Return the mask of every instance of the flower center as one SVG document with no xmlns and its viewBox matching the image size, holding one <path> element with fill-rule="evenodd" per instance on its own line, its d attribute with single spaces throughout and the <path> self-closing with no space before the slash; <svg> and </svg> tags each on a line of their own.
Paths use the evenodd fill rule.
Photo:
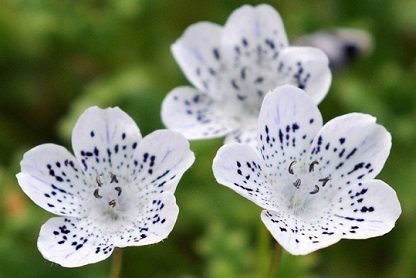
<svg viewBox="0 0 416 278">
<path fill-rule="evenodd" d="M 109 217 L 113 220 L 118 220 L 120 212 L 125 209 L 125 200 L 123 203 L 126 194 L 123 194 L 123 190 L 119 183 L 119 180 L 115 174 L 111 173 L 108 175 L 101 174 L 96 177 L 96 188 L 93 192 L 93 196 L 95 200 L 95 205 L 98 206 L 98 213 L 107 218 Z"/>
<path fill-rule="evenodd" d="M 308 164 L 304 164 L 297 168 L 296 169 L 297 161 L 292 161 L 288 168 L 289 175 L 293 176 L 291 183 L 292 188 L 289 200 L 289 209 L 292 209 L 295 213 L 299 213 L 304 210 L 305 210 L 313 196 L 319 194 L 321 188 L 325 187 L 330 180 L 330 176 L 324 177 L 319 177 L 315 167 L 320 163 L 317 161 L 313 161 Z"/>
</svg>

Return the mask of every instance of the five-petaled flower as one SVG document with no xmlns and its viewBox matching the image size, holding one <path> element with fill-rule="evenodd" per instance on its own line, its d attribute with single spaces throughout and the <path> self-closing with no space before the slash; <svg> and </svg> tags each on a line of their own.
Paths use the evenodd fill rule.
<svg viewBox="0 0 416 278">
<path fill-rule="evenodd" d="M 21 172 L 16 176 L 22 189 L 35 203 L 48 211 L 60 216 L 50 219 L 42 226 L 38 240 L 38 248 L 45 258 L 66 267 L 75 267 L 96 262 L 109 257 L 115 247 L 136 246 L 151 244 L 165 239 L 172 230 L 177 218 L 179 210 L 173 193 L 181 177 L 194 161 L 194 156 L 185 137 L 177 132 L 166 130 L 155 131 L 142 139 L 138 127 L 128 115 L 118 108 L 101 109 L 93 107 L 86 110 L 80 117 L 73 131 L 72 142 L 75 157 L 64 148 L 54 144 L 44 144 L 31 149 L 25 154 L 21 163 Z"/>
<path fill-rule="evenodd" d="M 201 22 L 190 26 L 172 46 L 172 50 L 174 57 L 188 79 L 195 87 L 179 87 L 172 90 L 162 103 L 162 120 L 168 128 L 181 132 L 189 139 L 201 139 L 226 136 L 226 142 L 245 142 L 256 144 L 256 122 L 265 93 L 279 85 L 292 84 L 303 89 L 318 103 L 326 96 L 331 80 L 331 76 L 326 55 L 319 49 L 308 47 L 288 47 L 288 41 L 280 15 L 270 6 L 262 4 L 255 7 L 246 5 L 234 11 L 228 19 L 224 27 L 208 22 Z"/>
<path fill-rule="evenodd" d="M 261 219 L 276 240 L 289 252 L 296 255 L 307 254 L 315 250 L 334 244 L 342 238 L 353 239 L 362 239 L 383 235 L 392 229 L 401 212 L 401 207 L 394 190 L 381 180 L 374 179 L 381 170 L 388 156 L 391 145 L 391 137 L 384 127 L 375 123 L 375 118 L 365 114 L 353 113 L 335 118 L 323 126 L 321 114 L 311 99 L 301 90 L 289 85 L 279 87 L 267 94 L 262 105 L 258 122 L 258 150 L 246 144 L 231 143 L 224 146 L 219 150 L 213 164 L 214 174 L 218 182 L 230 188 L 263 208 Z"/>
</svg>

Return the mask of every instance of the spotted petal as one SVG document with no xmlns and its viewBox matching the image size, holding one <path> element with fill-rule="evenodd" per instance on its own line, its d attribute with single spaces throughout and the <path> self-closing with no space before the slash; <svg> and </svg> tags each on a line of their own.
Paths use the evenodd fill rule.
<svg viewBox="0 0 416 278">
<path fill-rule="evenodd" d="M 21 165 L 21 172 L 17 174 L 19 184 L 25 193 L 38 205 L 46 210 L 58 215 L 62 215 L 79 216 L 85 214 L 85 209 L 82 205 L 87 197 L 86 192 L 88 185 L 85 180 L 84 175 L 81 171 L 77 160 L 64 148 L 60 146 L 52 144 L 43 144 L 32 149 L 25 153 Z"/>
<path fill-rule="evenodd" d="M 140 132 L 134 121 L 124 112 L 118 108 L 113 108 L 101 109 L 97 107 L 90 107 L 79 118 L 73 130 L 72 137 L 72 144 L 75 155 L 82 165 L 84 171 L 91 180 L 95 180 L 98 175 L 112 173 L 119 176 L 126 176 L 126 172 L 132 159 L 133 154 L 141 138 Z"/>
<path fill-rule="evenodd" d="M 316 104 L 320 103 L 327 93 L 331 83 L 332 76 L 329 67 L 329 61 L 324 52 L 316 48 L 308 47 L 290 47 L 282 50 L 276 70 L 281 83 L 279 84 L 291 84 L 306 91 Z"/>
<path fill-rule="evenodd" d="M 277 88 L 273 91 L 267 94 L 263 102 L 258 121 L 259 135 L 258 140 L 259 144 L 258 146 L 263 158 L 270 169 L 271 173 L 278 175 L 286 174 L 291 162 L 302 159 L 307 153 L 310 147 L 310 143 L 322 125 L 322 118 L 318 109 L 311 99 L 302 90 L 290 85 L 286 85 Z"/>
<path fill-rule="evenodd" d="M 171 47 L 172 52 L 175 59 L 191 83 L 201 91 L 205 92 L 215 99 L 221 99 L 226 90 L 223 86 L 225 83 L 221 80 L 227 77 L 224 70 L 223 55 L 220 48 L 220 40 L 222 29 L 219 25 L 208 22 L 201 22 L 192 25 L 186 29 L 184 33 Z"/>
<path fill-rule="evenodd" d="M 178 87 L 170 92 L 163 102 L 162 107 L 162 121 L 168 128 L 183 133 L 187 139 L 193 139 L 212 138 L 224 136 L 235 129 L 240 125 L 236 118 L 231 116 L 234 108 L 236 107 L 226 106 L 226 103 L 216 101 L 204 93 L 190 87 Z"/>
<path fill-rule="evenodd" d="M 234 11 L 230 16 L 225 24 L 221 41 L 224 48 L 224 53 L 230 65 L 244 61 L 241 60 L 249 60 L 254 57 L 249 56 L 254 55 L 258 60 L 265 59 L 260 62 L 265 62 L 266 57 L 272 58 L 278 56 L 281 49 L 288 46 L 288 42 L 281 16 L 270 5 L 262 5 L 254 6 L 245 5 Z"/>
<path fill-rule="evenodd" d="M 383 127 L 375 123 L 376 119 L 369 115 L 357 113 L 352 113 L 335 118 L 327 123 L 320 131 L 314 140 L 310 150 L 311 160 L 316 160 L 320 162 L 319 167 L 319 171 L 323 177 L 330 176 L 331 179 L 329 185 L 325 189 L 330 196 L 335 191 L 365 179 L 372 179 L 380 172 L 389 154 L 391 146 L 391 137 L 388 131 Z"/>
<path fill-rule="evenodd" d="M 166 130 L 158 130 L 146 136 L 139 144 L 138 150 L 134 160 L 134 166 L 131 171 L 131 176 L 139 188 L 144 188 L 145 192 L 141 194 L 149 194 L 160 193 L 164 191 L 169 191 L 174 192 L 179 181 L 184 173 L 194 162 L 194 155 L 190 150 L 189 143 L 182 134 L 174 131 Z"/>
<path fill-rule="evenodd" d="M 369 180 L 351 186 L 342 190 L 328 204 L 322 197 L 322 204 L 313 209 L 304 212 L 296 216 L 290 213 L 271 211 L 263 211 L 261 216 L 263 221 L 276 240 L 289 252 L 295 255 L 304 255 L 333 244 L 342 238 L 353 239 L 363 239 L 382 235 L 390 231 L 393 227 L 401 212 L 400 204 L 394 190 L 382 181 L 376 180 Z"/>
<path fill-rule="evenodd" d="M 391 187 L 382 181 L 378 180 L 367 180 L 353 185 L 340 191 L 338 195 L 333 200 L 329 207 L 330 209 L 328 213 L 332 215 L 333 223 L 338 226 L 339 230 L 344 231 L 343 238 L 354 239 L 364 239 L 382 235 L 390 231 L 394 226 L 396 221 L 401 213 L 401 209 L 399 201 L 395 192 Z"/>
<path fill-rule="evenodd" d="M 38 247 L 44 258 L 48 260 L 59 264 L 65 267 L 77 267 L 97 262 L 105 259 L 110 256 L 114 248 L 108 237 L 104 235 L 100 229 L 85 218 L 81 219 L 57 217 L 49 219 L 42 227 L 38 239 Z"/>
<path fill-rule="evenodd" d="M 255 7 L 245 5 L 232 13 L 225 24 L 222 36 L 222 47 L 227 64 L 230 77 L 227 81 L 232 93 L 241 101 L 250 106 L 260 106 L 262 100 L 266 92 L 281 84 L 276 71 L 280 54 L 283 48 L 287 47 L 288 43 L 283 24 L 279 14 L 270 5 L 259 5 Z"/>
<path fill-rule="evenodd" d="M 264 171 L 265 167 L 264 163 L 258 153 L 251 146 L 243 144 L 232 143 L 224 145 L 220 148 L 213 162 L 213 172 L 217 182 L 228 187 L 248 199 L 260 206 L 267 209 L 275 209 L 279 207 L 279 204 L 274 197 L 273 190 L 270 183 L 267 178 Z"/>
<path fill-rule="evenodd" d="M 179 212 L 179 208 L 176 204 L 176 200 L 172 192 L 163 192 L 163 193 L 150 199 L 144 208 L 138 219 L 135 219 L 130 223 L 119 228 L 120 232 L 115 235 L 113 240 L 115 246 L 121 247 L 130 246 L 138 246 L 152 244 L 159 242 L 166 238 L 173 229 L 175 223 Z"/>
<path fill-rule="evenodd" d="M 297 217 L 292 214 L 281 212 L 271 211 L 264 210 L 261 215 L 261 218 L 263 222 L 272 235 L 285 250 L 294 255 L 305 255 L 319 249 L 324 248 L 337 242 L 341 239 L 341 232 L 335 228 L 330 223 L 323 221 L 315 217 L 320 215 L 315 212 L 314 216 L 307 220 Z"/>
</svg>

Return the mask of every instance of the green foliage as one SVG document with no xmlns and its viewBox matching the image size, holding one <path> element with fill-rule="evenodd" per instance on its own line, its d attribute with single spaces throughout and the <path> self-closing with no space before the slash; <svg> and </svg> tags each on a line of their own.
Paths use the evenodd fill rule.
<svg viewBox="0 0 416 278">
<path fill-rule="evenodd" d="M 70 147 L 71 130 L 80 113 L 88 106 L 119 106 L 135 119 L 144 135 L 163 127 L 160 118 L 160 103 L 170 89 L 188 83 L 171 56 L 169 47 L 188 25 L 201 20 L 208 20 L 222 24 L 233 10 L 241 5 L 241 1 L 142 0 L 72 1 L 38 0 L 2 0 L 0 4 L 0 192 L 0 277 L 85 277 L 106 277 L 110 271 L 111 259 L 78 269 L 64 269 L 43 259 L 35 246 L 40 226 L 51 216 L 31 202 L 20 189 L 14 176 L 19 170 L 19 161 L 26 150 L 41 143 L 52 142 Z M 392 232 L 382 237 L 363 241 L 344 240 L 333 246 L 304 257 L 283 254 L 280 274 L 285 277 L 392 277 L 412 277 L 416 271 L 416 244 L 414 234 L 416 230 L 416 189 L 414 185 L 416 178 L 416 93 L 416 3 L 404 0 L 394 1 L 284 0 L 267 2 L 275 6 L 282 15 L 290 38 L 322 28 L 345 26 L 364 28 L 373 33 L 376 45 L 374 53 L 352 65 L 344 71 L 335 73 L 329 95 L 320 106 L 325 119 L 355 111 L 373 114 L 393 135 L 392 153 L 380 177 L 394 187 L 401 201 L 403 213 Z M 212 160 L 222 140 L 196 141 L 191 145 L 196 154 L 196 162 L 182 179 L 176 194 L 180 212 L 178 222 L 169 238 L 162 243 L 151 246 L 124 249 L 123 277 L 264 277 L 271 260 L 274 241 L 263 231 L 258 207 L 215 182 L 211 169 Z"/>
</svg>

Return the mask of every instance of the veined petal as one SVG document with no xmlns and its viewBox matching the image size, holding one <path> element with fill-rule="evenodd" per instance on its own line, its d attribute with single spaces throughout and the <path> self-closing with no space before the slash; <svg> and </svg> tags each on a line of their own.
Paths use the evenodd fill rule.
<svg viewBox="0 0 416 278">
<path fill-rule="evenodd" d="M 310 151 L 311 159 L 321 162 L 317 167 L 322 177 L 330 177 L 329 185 L 322 190 L 331 196 L 334 192 L 354 183 L 367 179 L 372 179 L 380 172 L 389 154 L 391 146 L 391 134 L 382 126 L 375 123 L 376 119 L 369 115 L 357 113 L 352 113 L 332 119 L 319 132 L 313 142 Z"/>
<path fill-rule="evenodd" d="M 342 233 L 327 222 L 326 223 L 314 218 L 307 221 L 302 218 L 297 217 L 291 214 L 281 213 L 274 211 L 266 210 L 261 213 L 261 218 L 263 222 L 272 235 L 286 251 L 294 255 L 305 255 L 319 249 L 324 248 L 337 242 L 341 239 Z M 316 212 L 315 212 L 318 217 L 321 216 Z"/>
<path fill-rule="evenodd" d="M 266 209 L 275 209 L 279 208 L 280 203 L 277 203 L 270 183 L 265 175 L 264 169 L 265 167 L 264 163 L 258 153 L 251 146 L 244 144 L 231 143 L 225 145 L 220 148 L 215 157 L 213 163 L 213 172 L 217 182 L 228 187 L 244 197 L 252 201 L 258 205 Z"/>
<path fill-rule="evenodd" d="M 114 245 L 118 247 L 133 246 L 139 246 L 157 243 L 161 241 L 167 237 L 173 229 L 175 223 L 179 212 L 179 208 L 176 204 L 176 200 L 172 192 L 163 192 L 162 194 L 153 196 L 144 208 L 138 219 L 121 227 L 120 230 L 113 238 Z"/>
<path fill-rule="evenodd" d="M 225 135 L 236 129 L 239 125 L 237 118 L 232 116 L 230 109 L 235 109 L 235 107 L 226 107 L 225 103 L 216 101 L 204 93 L 190 87 L 178 87 L 170 92 L 163 101 L 162 106 L 162 121 L 168 128 L 182 133 L 187 139 L 200 139 L 220 137 Z"/>
<path fill-rule="evenodd" d="M 105 259 L 110 256 L 114 248 L 108 237 L 104 235 L 100 229 L 86 219 L 57 217 L 49 219 L 42 227 L 38 239 L 38 248 L 44 258 L 65 267 L 77 267 L 97 262 Z"/>
<path fill-rule="evenodd" d="M 129 171 L 132 171 L 130 175 L 139 188 L 144 188 L 143 194 L 150 194 L 161 193 L 165 191 L 174 192 L 179 181 L 184 173 L 193 163 L 195 158 L 190 149 L 189 143 L 183 135 L 177 132 L 169 130 L 158 130 L 146 136 L 139 144 L 137 153 L 134 159 L 134 167 Z"/>
<path fill-rule="evenodd" d="M 281 82 L 280 84 L 291 84 L 306 91 L 316 104 L 319 104 L 326 95 L 329 89 L 331 83 L 332 77 L 329 67 L 329 61 L 327 56 L 320 49 L 309 47 L 289 47 L 282 50 L 276 70 Z"/>
<path fill-rule="evenodd" d="M 225 93 L 226 89 L 222 87 L 224 83 L 222 80 L 226 77 L 226 72 L 224 71 L 223 54 L 220 48 L 220 40 L 222 27 L 216 24 L 208 22 L 199 22 L 188 27 L 180 38 L 171 46 L 171 50 L 175 59 L 190 82 L 201 91 L 205 92 L 214 98 L 221 99 Z"/>
<path fill-rule="evenodd" d="M 342 190 L 334 197 L 327 214 L 332 215 L 334 225 L 338 225 L 338 229 L 344 232 L 342 238 L 355 239 L 364 239 L 382 235 L 388 233 L 394 226 L 396 221 L 401 213 L 401 209 L 399 201 L 395 192 L 391 187 L 382 181 L 378 180 L 369 180 L 357 183 Z"/>
<path fill-rule="evenodd" d="M 72 143 L 74 152 L 79 161 L 82 165 L 82 169 L 90 180 L 95 180 L 98 175 L 106 175 L 110 173 L 120 176 L 125 177 L 128 169 L 131 165 L 133 155 L 141 138 L 140 132 L 134 121 L 124 112 L 118 108 L 113 108 L 101 109 L 97 107 L 90 107 L 79 118 L 73 130 L 72 137 Z"/>
<path fill-rule="evenodd" d="M 291 163 L 303 159 L 306 155 L 312 140 L 322 125 L 322 118 L 318 109 L 310 97 L 307 96 L 304 91 L 290 85 L 286 85 L 277 88 L 273 91 L 267 94 L 263 102 L 258 121 L 258 147 L 266 164 L 269 169 L 271 174 L 280 176 L 286 174 Z"/>
<path fill-rule="evenodd" d="M 235 98 L 250 106 L 260 106 L 261 101 L 266 93 L 278 85 L 283 84 L 279 78 L 276 71 L 280 54 L 283 48 L 287 47 L 288 43 L 282 20 L 280 16 L 271 6 L 262 4 L 254 7 L 247 5 L 243 6 L 232 13 L 225 24 L 221 40 L 222 47 L 230 76 L 227 81 L 231 91 L 235 96 Z"/>
<path fill-rule="evenodd" d="M 25 153 L 21 162 L 21 172 L 17 174 L 19 184 L 25 193 L 38 205 L 48 211 L 58 215 L 80 216 L 84 214 L 86 208 L 81 205 L 88 197 L 86 193 L 90 186 L 87 182 L 75 157 L 71 154 L 63 147 L 53 144 L 44 144 L 31 149 Z"/>
</svg>

